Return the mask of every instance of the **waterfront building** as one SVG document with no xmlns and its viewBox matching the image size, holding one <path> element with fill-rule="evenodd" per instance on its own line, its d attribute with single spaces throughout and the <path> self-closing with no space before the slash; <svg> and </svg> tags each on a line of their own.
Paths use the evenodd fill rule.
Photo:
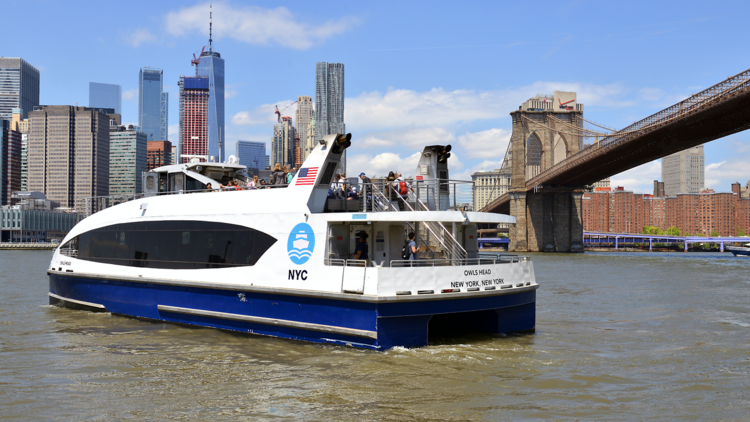
<svg viewBox="0 0 750 422">
<path fill-rule="evenodd" d="M 29 122 L 28 118 L 23 119 L 23 110 L 19 108 L 14 108 L 12 111 L 12 117 L 10 126 L 10 130 L 20 133 L 21 139 L 20 176 L 20 190 L 25 191 L 26 189 L 27 173 L 27 162 L 28 140 L 28 136 Z"/>
<path fill-rule="evenodd" d="M 149 67 L 148 66 L 141 69 L 139 75 L 139 99 L 138 130 L 146 134 L 149 140 L 168 140 L 168 93 L 163 92 L 163 70 Z"/>
<path fill-rule="evenodd" d="M 705 187 L 705 178 L 704 155 L 703 146 L 701 145 L 662 158 L 662 180 L 664 183 L 664 195 L 670 197 L 678 194 L 691 193 L 698 193 Z"/>
<path fill-rule="evenodd" d="M 288 116 L 283 116 L 281 124 L 274 125 L 274 132 L 271 141 L 271 147 L 272 151 L 271 158 L 271 167 L 273 168 L 277 162 L 284 166 L 288 165 L 293 166 L 295 162 L 295 138 L 296 132 L 292 122 L 292 118 Z"/>
<path fill-rule="evenodd" d="M 111 126 L 109 134 L 110 140 L 110 163 L 109 186 L 109 195 L 131 195 L 142 192 L 142 174 L 147 168 L 147 142 L 145 133 L 138 131 L 130 124 L 128 127 L 122 126 Z"/>
<path fill-rule="evenodd" d="M 472 206 L 474 210 L 480 210 L 503 194 L 507 193 L 510 187 L 511 175 L 509 169 L 496 169 L 492 171 L 487 171 L 481 170 L 471 175 L 473 186 L 473 197 Z"/>
<path fill-rule="evenodd" d="M 750 233 L 750 199 L 742 198 L 735 193 L 717 193 L 712 190 L 704 190 L 700 193 L 690 194 L 680 194 L 670 197 L 656 197 L 650 194 L 636 194 L 619 187 L 612 190 L 601 189 L 593 192 L 584 194 L 582 204 L 582 216 L 585 231 L 618 233 L 641 233 L 644 226 L 653 226 L 663 231 L 673 227 L 679 228 L 682 234 L 709 236 L 713 233 L 718 233 L 723 236 L 733 236 L 743 233 Z"/>
<path fill-rule="evenodd" d="M 109 116 L 91 108 L 71 106 L 37 106 L 29 113 L 30 127 L 28 147 L 28 190 L 42 192 L 52 200 L 60 202 L 62 207 L 84 210 L 86 198 L 96 196 L 107 196 L 109 192 Z"/>
<path fill-rule="evenodd" d="M 173 145 L 171 148 L 171 164 L 173 165 L 178 163 L 178 150 L 177 146 Z"/>
<path fill-rule="evenodd" d="M 319 140 L 328 134 L 346 134 L 344 119 L 345 80 L 344 76 L 345 72 L 344 64 L 338 63 L 317 62 L 316 67 L 315 100 L 315 140 Z M 346 152 L 344 150 L 337 173 L 346 172 Z"/>
<path fill-rule="evenodd" d="M 239 140 L 236 145 L 236 149 L 235 154 L 239 161 L 239 164 L 246 166 L 248 170 L 248 175 L 258 175 L 260 170 L 265 169 L 266 153 L 266 143 L 262 142 L 256 142 Z"/>
<path fill-rule="evenodd" d="M 180 138 L 179 142 L 180 152 L 179 162 L 186 163 L 195 158 L 203 162 L 214 161 L 216 157 L 210 155 L 209 150 L 209 83 L 209 78 L 203 77 L 181 77 L 178 84 L 180 88 Z"/>
<path fill-rule="evenodd" d="M 225 158 L 225 66 L 224 61 L 219 52 L 213 50 L 212 39 L 212 15 L 210 15 L 209 30 L 209 39 L 208 50 L 202 52 L 197 65 L 196 76 L 208 78 L 209 82 L 208 109 L 208 155 L 214 157 L 214 161 L 219 162 L 224 162 Z"/>
<path fill-rule="evenodd" d="M 50 201 L 40 200 L 26 200 L 13 207 L 5 207 L 0 210 L 0 242 L 39 242 L 48 241 L 53 239 L 62 240 L 67 233 L 75 226 L 80 219 L 80 214 L 50 209 L 49 205 Z M 17 194 L 35 194 L 38 192 L 17 192 Z M 45 204 L 41 208 L 33 205 L 40 203 Z"/>
<path fill-rule="evenodd" d="M 12 193 L 21 189 L 21 170 L 22 148 L 22 133 L 12 129 L 12 123 L 7 120 L 0 120 L 0 160 L 0 205 L 10 205 Z"/>
<path fill-rule="evenodd" d="M 11 120 L 12 116 L 12 109 L 19 108 L 23 110 L 23 118 L 28 118 L 28 113 L 34 107 L 39 105 L 40 79 L 40 74 L 38 70 L 21 58 L 16 58 L 0 57 L 0 119 L 7 120 Z"/>
<path fill-rule="evenodd" d="M 173 147 L 170 141 L 147 141 L 147 149 L 146 171 L 163 166 L 173 164 L 172 153 Z"/>
<path fill-rule="evenodd" d="M 122 90 L 120 85 L 114 84 L 99 83 L 95 82 L 89 82 L 89 108 L 108 108 L 113 109 L 115 114 L 122 115 Z"/>
<path fill-rule="evenodd" d="M 297 132 L 300 138 L 300 142 L 298 143 L 300 154 L 298 161 L 304 162 L 307 158 L 314 147 L 314 142 L 310 142 L 307 135 L 311 123 L 314 124 L 314 119 L 313 98 L 309 96 L 299 96 L 297 100 L 297 106 L 295 120 Z"/>
</svg>

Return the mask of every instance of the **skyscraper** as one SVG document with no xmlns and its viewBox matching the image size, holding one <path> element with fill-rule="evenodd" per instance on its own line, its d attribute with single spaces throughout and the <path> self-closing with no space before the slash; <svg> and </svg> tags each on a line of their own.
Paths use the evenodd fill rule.
<svg viewBox="0 0 750 422">
<path fill-rule="evenodd" d="M 109 191 L 109 116 L 91 108 L 68 106 L 38 106 L 29 113 L 30 127 L 28 151 L 28 190 L 46 193 L 48 199 L 59 202 L 62 207 L 74 207 L 80 211 L 85 211 L 85 198 L 96 196 L 107 196 Z"/>
<path fill-rule="evenodd" d="M 245 165 L 248 169 L 248 175 L 257 175 L 260 169 L 265 169 L 266 153 L 266 144 L 263 142 L 256 142 L 239 140 L 236 145 L 236 155 L 241 165 Z"/>
<path fill-rule="evenodd" d="M 274 133 L 272 139 L 271 169 L 279 162 L 282 166 L 288 165 L 293 166 L 295 163 L 295 129 L 292 123 L 292 118 L 288 116 L 282 116 L 282 123 L 274 126 Z"/>
<path fill-rule="evenodd" d="M 188 162 L 193 158 L 197 158 L 201 161 L 210 161 L 209 152 L 208 122 L 209 104 L 209 78 L 201 77 L 181 77 L 178 83 L 180 90 L 180 156 L 177 162 L 184 163 Z"/>
<path fill-rule="evenodd" d="M 664 195 L 669 197 L 687 193 L 700 193 L 700 190 L 705 187 L 704 162 L 704 157 L 703 146 L 701 145 L 662 158 L 662 180 L 664 183 Z"/>
<path fill-rule="evenodd" d="M 22 142 L 21 133 L 16 130 L 11 126 L 11 122 L 6 120 L 0 120 L 0 205 L 10 205 L 12 192 L 21 191 L 21 154 Z"/>
<path fill-rule="evenodd" d="M 138 126 L 140 131 L 146 134 L 148 140 L 168 140 L 168 93 L 163 92 L 163 71 L 160 69 L 145 67 L 140 70 L 139 77 L 139 109 Z"/>
<path fill-rule="evenodd" d="M 298 96 L 295 120 L 297 132 L 300 138 L 300 143 L 299 147 L 301 155 L 297 160 L 301 162 L 305 161 L 315 145 L 308 145 L 307 138 L 308 128 L 314 117 L 313 100 L 311 96 Z"/>
<path fill-rule="evenodd" d="M 114 195 L 142 193 L 142 174 L 147 168 L 146 164 L 147 158 L 147 143 L 145 134 L 137 131 L 131 125 L 127 128 L 123 126 L 110 126 L 110 151 L 109 194 Z"/>
<path fill-rule="evenodd" d="M 213 157 L 216 162 L 223 162 L 225 158 L 225 72 L 224 59 L 221 58 L 220 53 L 213 51 L 212 44 L 212 15 L 210 15 L 208 51 L 204 51 L 201 56 L 197 65 L 196 76 L 201 77 L 209 78 L 208 116 L 209 135 L 208 148 L 208 155 Z"/>
<path fill-rule="evenodd" d="M 122 103 L 122 90 L 120 85 L 91 82 L 89 84 L 89 107 L 94 108 L 110 108 L 115 110 L 115 114 L 121 115 Z"/>
<path fill-rule="evenodd" d="M 10 58 L 0 57 L 0 119 L 11 120 L 13 108 L 21 108 L 23 111 L 23 118 L 28 117 L 28 112 L 34 109 L 33 107 L 39 105 L 40 75 L 38 70 L 20 58 Z"/>
<path fill-rule="evenodd" d="M 344 121 L 344 100 L 345 96 L 344 85 L 344 65 L 340 63 L 317 62 L 316 67 L 315 104 L 315 139 L 319 140 L 328 134 L 342 134 L 346 133 Z M 345 172 L 346 166 L 346 151 L 343 152 L 339 172 Z"/>
</svg>

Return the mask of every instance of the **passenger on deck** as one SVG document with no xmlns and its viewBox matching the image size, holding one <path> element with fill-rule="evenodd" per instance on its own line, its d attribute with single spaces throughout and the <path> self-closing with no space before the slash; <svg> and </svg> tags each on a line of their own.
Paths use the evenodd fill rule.
<svg viewBox="0 0 750 422">
<path fill-rule="evenodd" d="M 415 240 L 415 233 L 411 231 L 408 235 L 409 242 L 408 243 L 409 251 L 411 252 L 409 258 L 410 261 L 414 261 L 418 259 L 416 257 L 418 251 Z"/>
<path fill-rule="evenodd" d="M 294 177 L 296 173 L 296 168 L 291 168 L 293 169 L 289 171 L 287 175 L 287 179 L 286 182 L 287 184 L 291 184 L 292 180 Z"/>
<path fill-rule="evenodd" d="M 366 260 L 366 266 L 369 266 L 370 262 L 369 257 L 369 247 L 367 243 L 368 234 L 362 231 L 360 234 L 359 242 L 357 246 L 357 250 L 355 259 L 360 260 Z"/>
<path fill-rule="evenodd" d="M 211 190 L 209 191 L 216 192 L 213 189 L 212 185 L 210 182 L 206 184 L 206 190 Z"/>
<path fill-rule="evenodd" d="M 260 180 L 260 185 L 259 189 L 268 189 L 267 184 L 264 178 Z"/>
<path fill-rule="evenodd" d="M 396 178 L 394 172 L 390 171 L 386 180 L 386 185 L 385 187 L 387 191 L 386 195 L 387 195 L 391 203 L 394 207 L 398 207 L 397 203 L 399 200 L 399 196 L 397 190 L 397 185 Z M 391 210 L 390 206 L 387 210 Z"/>
<path fill-rule="evenodd" d="M 274 170 L 271 176 L 270 185 L 285 185 L 286 178 L 286 174 L 280 163 L 275 163 Z"/>
<path fill-rule="evenodd" d="M 336 174 L 335 177 L 335 181 L 332 185 L 331 187 L 333 195 L 335 199 L 343 200 L 346 198 L 345 197 L 343 189 L 343 180 L 340 174 Z"/>
<path fill-rule="evenodd" d="M 372 191 L 371 180 L 366 176 L 363 171 L 359 176 L 361 180 L 362 186 L 360 190 L 360 194 L 365 201 L 364 207 L 364 211 L 370 211 L 371 205 L 371 199 Z"/>
<path fill-rule="evenodd" d="M 256 174 L 247 186 L 249 188 L 247 189 L 253 190 L 257 189 L 259 184 L 258 177 Z"/>
<path fill-rule="evenodd" d="M 396 177 L 397 187 L 400 199 L 399 202 L 400 211 L 404 211 L 406 207 L 406 201 L 408 201 L 409 191 L 413 191 L 409 183 L 403 178 L 401 173 L 396 173 Z M 406 193 L 403 193 L 402 182 L 405 186 Z"/>
</svg>

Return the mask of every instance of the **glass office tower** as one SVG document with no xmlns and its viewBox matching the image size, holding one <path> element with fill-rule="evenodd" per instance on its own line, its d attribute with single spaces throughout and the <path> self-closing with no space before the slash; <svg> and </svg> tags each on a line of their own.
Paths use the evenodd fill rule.
<svg viewBox="0 0 750 422">
<path fill-rule="evenodd" d="M 248 169 L 248 175 L 257 175 L 260 169 L 265 169 L 266 163 L 266 144 L 263 142 L 256 142 L 239 140 L 236 145 L 236 155 L 238 158 L 240 164 L 246 166 Z"/>
<path fill-rule="evenodd" d="M 28 118 L 28 112 L 33 110 L 34 106 L 39 106 L 40 78 L 39 71 L 21 58 L 16 58 L 0 57 L 0 119 L 8 120 L 12 120 L 12 108 L 21 108 L 23 111 L 23 118 Z"/>
<path fill-rule="evenodd" d="M 197 67 L 197 77 L 209 77 L 209 156 L 213 156 L 215 161 L 222 162 L 225 160 L 225 73 L 224 61 L 218 52 L 212 50 L 212 40 L 209 38 L 209 47 L 208 51 L 204 51 Z"/>
<path fill-rule="evenodd" d="M 315 140 L 321 140 L 325 135 L 332 134 L 345 134 L 346 132 L 344 121 L 344 100 L 345 96 L 344 85 L 344 65 L 340 63 L 317 62 L 316 67 L 315 106 Z M 345 172 L 346 168 L 346 151 L 344 151 L 338 172 Z"/>
<path fill-rule="evenodd" d="M 122 115 L 121 111 L 122 105 L 122 90 L 120 85 L 91 82 L 89 84 L 89 107 L 94 108 L 110 108 L 115 110 L 115 114 Z"/>
<path fill-rule="evenodd" d="M 160 69 L 145 67 L 140 70 L 139 79 L 139 117 L 138 121 L 139 131 L 145 133 L 148 141 L 161 140 L 168 140 L 168 121 L 167 117 L 168 101 L 168 93 L 162 92 L 163 88 L 163 71 Z"/>
</svg>

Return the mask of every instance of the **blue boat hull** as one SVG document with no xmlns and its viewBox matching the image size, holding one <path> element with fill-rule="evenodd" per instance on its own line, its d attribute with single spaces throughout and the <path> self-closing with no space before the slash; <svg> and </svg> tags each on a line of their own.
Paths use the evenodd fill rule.
<svg viewBox="0 0 750 422">
<path fill-rule="evenodd" d="M 428 300 L 420 297 L 390 299 L 370 298 L 358 295 L 275 292 L 245 290 L 241 287 L 216 288 L 143 281 L 118 280 L 51 272 L 49 276 L 50 303 L 74 307 L 93 308 L 119 315 L 314 342 L 340 344 L 382 350 L 397 346 L 416 347 L 427 345 L 431 322 L 450 320 L 471 329 L 494 333 L 507 333 L 531 331 L 535 328 L 535 286 L 490 294 L 446 296 L 437 294 Z"/>
</svg>

